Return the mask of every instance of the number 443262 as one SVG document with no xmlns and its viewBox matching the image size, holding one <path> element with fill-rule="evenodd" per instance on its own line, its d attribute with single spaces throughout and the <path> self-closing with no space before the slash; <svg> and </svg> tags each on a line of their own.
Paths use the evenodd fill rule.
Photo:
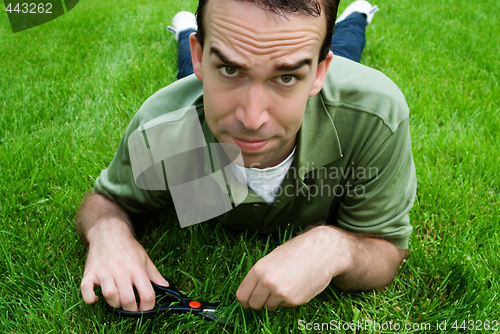
<svg viewBox="0 0 500 334">
<path fill-rule="evenodd" d="M 499 329 L 499 321 L 495 320 L 489 321 L 491 320 L 470 320 L 468 321 L 464 320 L 460 323 L 457 319 L 452 325 L 451 327 L 456 330 L 460 330 L 460 329 L 464 330 L 475 331 L 489 330 L 496 331 Z"/>
<path fill-rule="evenodd" d="M 45 5 L 42 3 L 36 4 L 38 3 L 17 3 L 15 7 L 12 10 L 12 5 L 10 2 L 5 10 L 10 13 L 14 12 L 21 13 L 39 14 L 46 13 L 51 13 L 52 5 L 51 3 L 46 3 Z"/>
</svg>

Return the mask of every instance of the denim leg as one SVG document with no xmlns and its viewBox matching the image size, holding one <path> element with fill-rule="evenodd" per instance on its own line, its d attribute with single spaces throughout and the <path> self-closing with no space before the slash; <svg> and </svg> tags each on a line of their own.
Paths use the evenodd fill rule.
<svg viewBox="0 0 500 334">
<path fill-rule="evenodd" d="M 188 29 L 179 33 L 178 46 L 178 73 L 177 78 L 180 79 L 189 75 L 193 73 L 193 69 L 190 50 L 189 37 L 192 33 L 197 31 L 194 29 Z"/>
<path fill-rule="evenodd" d="M 334 34 L 332 38 L 332 50 L 335 55 L 341 56 L 359 63 L 366 42 L 365 33 L 367 24 L 366 15 L 356 12 L 348 16 L 347 18 L 335 25 Z"/>
</svg>

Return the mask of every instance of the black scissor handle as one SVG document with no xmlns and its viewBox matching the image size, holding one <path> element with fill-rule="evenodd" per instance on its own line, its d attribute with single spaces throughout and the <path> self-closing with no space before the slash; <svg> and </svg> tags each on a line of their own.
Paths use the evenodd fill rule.
<svg viewBox="0 0 500 334">
<path fill-rule="evenodd" d="M 186 301 L 187 302 L 193 300 L 179 291 L 172 282 L 171 280 L 164 276 L 162 277 L 168 282 L 169 286 L 165 286 L 159 285 L 151 281 L 151 284 L 155 292 L 171 296 L 175 298 L 179 301 L 182 302 Z"/>
<path fill-rule="evenodd" d="M 209 320 L 214 320 L 209 317 L 203 315 L 208 312 L 213 312 L 221 305 L 217 303 L 212 303 L 198 302 L 193 301 L 189 302 L 182 302 L 177 304 L 171 305 L 160 305 L 156 304 L 152 310 L 144 311 L 128 311 L 121 309 L 111 307 L 108 303 L 106 307 L 109 312 L 125 317 L 135 318 L 146 317 L 151 317 L 156 315 L 160 313 L 168 312 L 173 313 L 192 313 L 196 315 L 200 315 Z M 191 305 L 191 302 L 199 303 L 196 305 Z M 137 304 L 139 308 L 139 303 L 137 303 Z"/>
<path fill-rule="evenodd" d="M 235 325 L 232 323 L 220 318 L 214 313 L 221 305 L 218 303 L 208 303 L 195 301 L 181 293 L 173 284 L 170 280 L 164 277 L 170 285 L 168 287 L 162 286 L 152 282 L 151 283 L 156 292 L 160 294 L 170 295 L 179 300 L 181 302 L 170 305 L 160 305 L 156 304 L 152 310 L 144 311 L 126 311 L 122 309 L 113 308 L 108 303 L 106 305 L 107 310 L 112 313 L 124 317 L 132 318 L 151 317 L 161 313 L 167 312 L 174 313 L 191 313 L 201 317 L 209 321 L 216 321 L 230 328 L 235 328 Z M 244 332 L 239 326 L 236 327 L 239 332 Z"/>
<path fill-rule="evenodd" d="M 114 314 L 124 317 L 132 318 L 151 317 L 156 315 L 160 310 L 160 306 L 156 304 L 152 310 L 144 311 L 128 311 L 121 309 L 111 307 L 108 303 L 106 303 L 106 307 L 108 311 Z M 139 308 L 139 303 L 137 303 L 137 304 Z"/>
<path fill-rule="evenodd" d="M 171 296 L 175 298 L 179 303 L 171 305 L 165 305 L 155 304 L 153 310 L 143 311 L 128 311 L 121 309 L 114 308 L 107 304 L 106 307 L 109 312 L 125 317 L 137 318 L 154 316 L 158 313 L 168 312 L 175 313 L 191 313 L 202 316 L 206 313 L 215 311 L 219 307 L 219 303 L 208 303 L 195 301 L 191 298 L 185 295 L 177 289 L 170 279 L 164 276 L 163 276 L 169 285 L 167 286 L 162 286 L 151 281 L 150 283 L 157 294 Z M 141 305 L 137 302 L 138 307 Z"/>
<path fill-rule="evenodd" d="M 135 318 L 146 317 L 150 317 L 154 316 L 158 313 L 164 312 L 168 311 L 168 306 L 155 304 L 153 309 L 145 311 L 128 311 L 118 308 L 114 308 L 107 303 L 106 307 L 109 312 L 125 317 Z M 157 294 L 161 294 L 171 296 L 178 300 L 180 302 L 191 301 L 191 299 L 180 292 L 175 286 L 171 280 L 164 276 L 162 277 L 168 282 L 169 286 L 163 286 L 150 281 L 153 288 Z M 141 303 L 137 302 L 137 306 L 139 307 Z"/>
</svg>

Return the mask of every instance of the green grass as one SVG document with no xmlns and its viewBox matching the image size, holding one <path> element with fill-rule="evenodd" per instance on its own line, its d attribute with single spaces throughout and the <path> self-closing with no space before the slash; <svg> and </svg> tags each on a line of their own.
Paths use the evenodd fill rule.
<svg viewBox="0 0 500 334">
<path fill-rule="evenodd" d="M 288 237 L 271 238 L 233 233 L 209 222 L 181 230 L 172 211 L 154 219 L 141 232 L 139 239 L 161 272 L 171 277 L 182 291 L 208 301 L 219 301 L 228 305 L 225 316 L 253 333 L 300 333 L 298 322 L 366 321 L 420 324 L 431 323 L 432 329 L 419 332 L 437 332 L 436 322 L 447 321 L 447 332 L 457 332 L 450 327 L 455 320 L 500 321 L 499 283 L 500 243 L 499 233 L 500 175 L 500 55 L 499 14 L 496 1 L 484 0 L 473 2 L 444 0 L 428 2 L 378 0 L 380 9 L 367 31 L 367 43 L 362 63 L 382 71 L 395 81 L 405 94 L 410 107 L 413 150 L 418 176 L 418 193 L 415 207 L 411 214 L 414 230 L 411 240 L 411 256 L 403 265 L 394 283 L 381 293 L 345 293 L 329 288 L 308 304 L 294 309 L 281 309 L 273 313 L 243 310 L 236 302 L 235 292 L 250 266 Z M 103 298 L 92 307 L 83 303 L 79 290 L 86 252 L 75 232 L 74 215 L 80 201 L 102 169 L 111 161 L 125 127 L 144 100 L 156 91 L 174 81 L 176 73 L 176 41 L 165 29 L 178 10 L 196 10 L 196 1 L 130 1 L 81 1 L 71 12 L 51 22 L 23 32 L 12 34 L 5 11 L 0 17 L 0 179 L 0 333 L 187 333 L 224 332 L 219 326 L 188 315 L 134 320 L 118 318 L 106 312 Z"/>
</svg>

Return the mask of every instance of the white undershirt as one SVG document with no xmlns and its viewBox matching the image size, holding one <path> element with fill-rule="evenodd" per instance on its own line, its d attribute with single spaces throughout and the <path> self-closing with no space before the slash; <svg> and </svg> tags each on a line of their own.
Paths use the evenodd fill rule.
<svg viewBox="0 0 500 334">
<path fill-rule="evenodd" d="M 290 155 L 278 165 L 271 167 L 262 169 L 254 168 L 247 168 L 242 166 L 236 165 L 240 171 L 246 173 L 247 181 L 247 186 L 266 201 L 269 203 L 273 203 L 277 193 L 279 195 L 279 189 L 287 173 L 293 162 L 295 149 L 295 147 Z"/>
</svg>

